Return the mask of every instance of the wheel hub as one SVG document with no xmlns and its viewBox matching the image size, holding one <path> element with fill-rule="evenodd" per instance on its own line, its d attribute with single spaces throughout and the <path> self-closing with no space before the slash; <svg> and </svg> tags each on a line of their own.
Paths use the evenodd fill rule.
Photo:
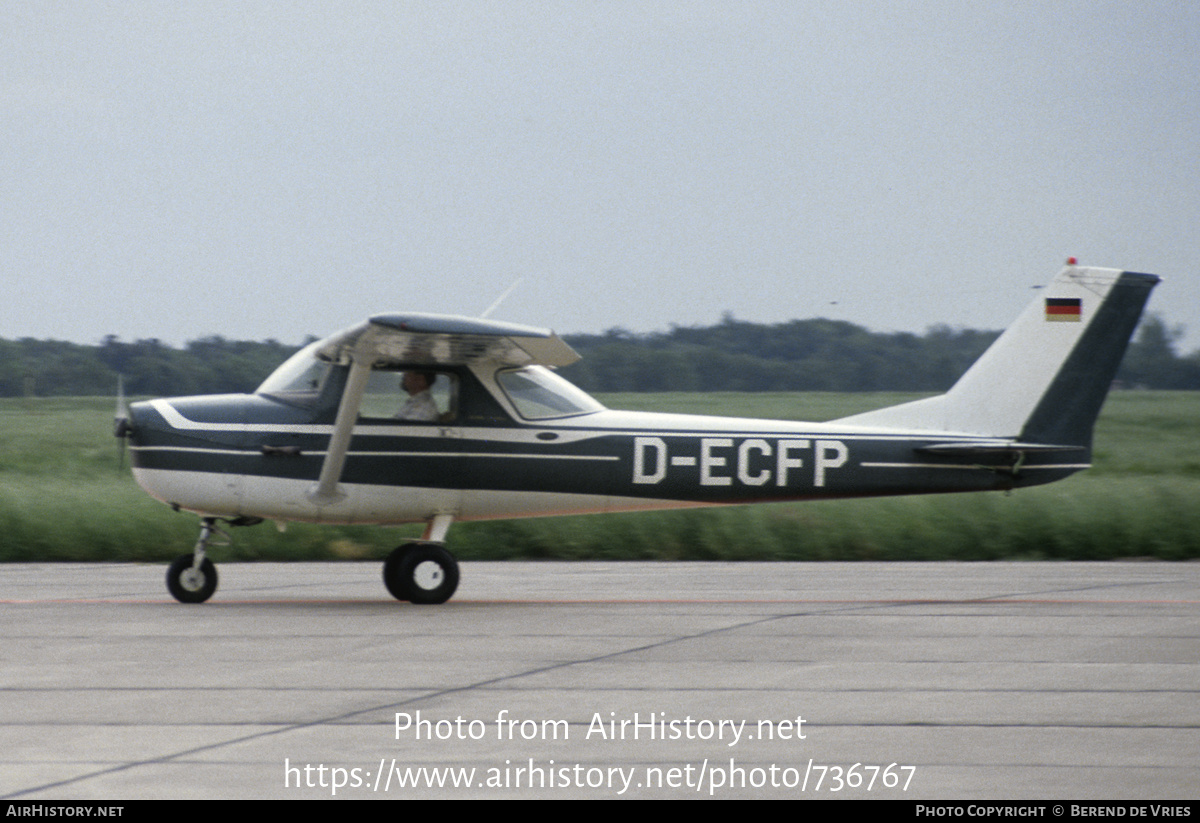
<svg viewBox="0 0 1200 823">
<path fill-rule="evenodd" d="M 424 590 L 431 591 L 440 586 L 445 576 L 445 572 L 441 565 L 433 561 L 429 560 L 420 563 L 414 568 L 412 578 L 415 584 Z"/>
<path fill-rule="evenodd" d="M 188 591 L 192 592 L 196 592 L 202 589 L 205 584 L 205 577 L 202 571 L 193 568 L 184 571 L 179 577 L 179 581 L 181 586 Z"/>
</svg>

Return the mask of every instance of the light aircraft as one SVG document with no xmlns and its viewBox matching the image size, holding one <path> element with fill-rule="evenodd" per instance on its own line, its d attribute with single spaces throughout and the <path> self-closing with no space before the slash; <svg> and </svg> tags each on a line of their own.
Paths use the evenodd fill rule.
<svg viewBox="0 0 1200 823">
<path fill-rule="evenodd" d="M 414 313 L 383 314 L 304 347 L 275 371 L 253 394 L 157 399 L 119 408 L 115 434 L 128 440 L 134 477 L 145 491 L 173 508 L 201 515 L 201 533 L 192 553 L 179 557 L 166 573 L 169 592 L 182 603 L 204 602 L 217 588 L 217 572 L 205 552 L 224 522 L 235 527 L 271 520 L 340 524 L 427 523 L 422 539 L 396 547 L 382 566 L 386 589 L 402 602 L 445 603 L 460 580 L 457 562 L 444 546 L 448 529 L 455 520 L 510 518 L 827 498 L 1015 489 L 1059 480 L 1090 465 L 1092 427 L 1157 276 L 1078 265 L 1072 260 L 946 394 L 821 423 L 609 410 L 552 371 L 579 358 L 553 331 L 483 319 Z M 401 411 L 423 393 L 416 417 Z"/>
</svg>

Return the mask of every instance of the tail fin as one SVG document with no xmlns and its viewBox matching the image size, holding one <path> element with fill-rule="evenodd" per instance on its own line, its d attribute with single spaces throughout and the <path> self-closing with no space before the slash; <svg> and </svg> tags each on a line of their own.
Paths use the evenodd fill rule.
<svg viewBox="0 0 1200 823">
<path fill-rule="evenodd" d="M 1154 275 L 1068 265 L 946 394 L 840 419 L 841 423 L 911 430 L 963 433 L 1013 439 L 1028 443 L 1090 447 L 1093 425 L 1153 286 L 1160 280 Z"/>
</svg>

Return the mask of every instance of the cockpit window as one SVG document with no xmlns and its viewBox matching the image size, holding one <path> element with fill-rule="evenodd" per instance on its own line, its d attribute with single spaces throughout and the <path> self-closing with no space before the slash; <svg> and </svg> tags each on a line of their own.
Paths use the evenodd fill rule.
<svg viewBox="0 0 1200 823">
<path fill-rule="evenodd" d="M 603 410 L 603 406 L 577 387 L 542 366 L 530 366 L 525 368 L 498 371 L 496 375 L 497 382 L 519 414 L 525 419 L 536 420 L 585 414 Z"/>
<path fill-rule="evenodd" d="M 257 393 L 274 397 L 289 402 L 301 404 L 315 402 L 332 364 L 317 357 L 316 352 L 320 342 L 315 342 L 300 350 L 275 370 L 257 389 Z"/>
</svg>

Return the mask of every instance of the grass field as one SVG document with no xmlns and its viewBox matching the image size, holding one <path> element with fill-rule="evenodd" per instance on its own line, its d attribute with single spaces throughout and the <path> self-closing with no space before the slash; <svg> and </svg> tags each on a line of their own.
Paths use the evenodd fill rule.
<svg viewBox="0 0 1200 823">
<path fill-rule="evenodd" d="M 1122 392 L 1111 395 L 1097 428 L 1094 468 L 1063 482 L 1016 492 L 779 504 L 764 506 L 457 524 L 450 533 L 449 547 L 462 559 L 540 558 L 790 560 L 1105 559 L 1143 557 L 1180 560 L 1200 557 L 1200 392 Z M 111 436 L 112 400 L 88 398 L 0 400 L 0 561 L 93 560 L 166 560 L 190 550 L 198 531 L 196 517 L 173 512 L 140 492 L 127 469 L 118 468 L 117 441 Z M 914 395 L 801 393 L 729 394 L 625 394 L 600 397 L 609 407 L 823 421 L 909 399 Z M 421 530 L 290 525 L 284 533 L 268 524 L 233 531 L 234 545 L 212 549 L 214 560 L 349 559 L 383 557 L 397 542 Z"/>
</svg>

